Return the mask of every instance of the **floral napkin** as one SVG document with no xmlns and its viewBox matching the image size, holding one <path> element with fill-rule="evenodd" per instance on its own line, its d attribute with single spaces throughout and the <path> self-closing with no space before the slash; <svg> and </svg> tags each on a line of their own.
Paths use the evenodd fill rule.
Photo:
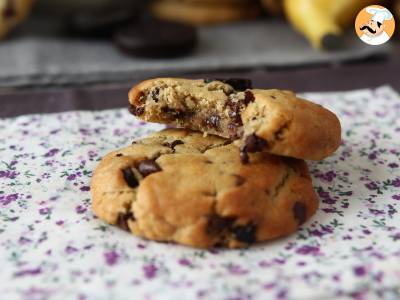
<svg viewBox="0 0 400 300">
<path fill-rule="evenodd" d="M 343 131 L 343 143 L 335 155 L 321 162 L 309 162 L 315 186 L 321 201 L 319 212 L 295 234 L 279 240 L 254 246 L 244 250 L 201 250 L 170 244 L 165 244 L 142 240 L 117 228 L 109 226 L 93 216 L 90 207 L 90 179 L 93 170 L 102 156 L 113 149 L 127 145 L 134 140 L 162 127 L 137 121 L 125 109 L 91 112 L 80 111 L 45 115 L 32 115 L 0 120 L 0 298 L 33 300 L 52 299 L 100 300 L 151 299 L 174 300 L 206 299 L 239 300 L 262 299 L 400 299 L 400 97 L 392 88 L 385 86 L 380 88 L 336 93 L 310 93 L 305 96 L 337 113 L 342 123 Z"/>
</svg>

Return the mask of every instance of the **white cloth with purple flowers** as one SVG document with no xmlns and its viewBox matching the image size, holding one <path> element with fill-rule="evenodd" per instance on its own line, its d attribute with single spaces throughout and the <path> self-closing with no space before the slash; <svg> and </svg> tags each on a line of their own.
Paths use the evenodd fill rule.
<svg viewBox="0 0 400 300">
<path fill-rule="evenodd" d="M 335 155 L 323 161 L 309 163 L 321 204 L 318 213 L 295 234 L 283 239 L 242 250 L 224 250 L 206 251 L 142 240 L 96 219 L 90 210 L 90 177 L 101 156 L 113 149 L 127 145 L 136 138 L 162 127 L 137 121 L 124 109 L 95 112 L 70 112 L 57 114 L 24 116 L 0 120 L 0 298 L 10 300 L 74 299 L 78 300 L 179 299 L 235 299 L 239 300 L 262 299 L 365 299 L 369 298 L 400 299 L 400 97 L 391 87 L 381 87 L 377 89 L 335 93 L 311 93 L 306 96 L 338 113 L 343 127 L 343 143 Z"/>
</svg>

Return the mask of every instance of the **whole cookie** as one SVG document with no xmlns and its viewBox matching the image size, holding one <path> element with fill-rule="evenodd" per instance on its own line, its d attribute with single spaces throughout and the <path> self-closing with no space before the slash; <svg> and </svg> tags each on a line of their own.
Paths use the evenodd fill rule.
<svg viewBox="0 0 400 300">
<path fill-rule="evenodd" d="M 315 213 L 318 206 L 318 200 L 313 188 L 305 161 L 284 158 L 264 153 L 251 154 L 251 163 L 247 165 L 240 164 L 239 149 L 225 139 L 214 136 L 205 137 L 200 133 L 176 129 L 169 129 L 157 133 L 130 146 L 108 154 L 102 161 L 94 173 L 91 186 L 94 212 L 100 219 L 129 231 L 136 235 L 152 240 L 178 243 L 195 247 L 206 248 L 217 246 L 233 248 L 243 247 L 256 242 L 270 240 L 292 233 Z"/>
<path fill-rule="evenodd" d="M 184 2 L 176 0 L 158 0 L 151 4 L 150 9 L 154 16 L 161 19 L 194 25 L 208 25 L 220 23 L 236 21 L 246 19 L 252 19 L 257 17 L 262 13 L 259 5 L 254 3 L 252 4 L 237 4 L 217 3 L 213 4 L 203 3 L 192 3 L 184 1 Z"/>
<path fill-rule="evenodd" d="M 181 127 L 217 135 L 234 140 L 240 140 L 242 148 L 241 154 L 243 163 L 248 163 L 248 152 L 267 151 L 274 154 L 304 159 L 319 160 L 331 155 L 338 147 L 341 141 L 341 130 L 340 123 L 335 114 L 319 105 L 297 97 L 293 92 L 273 89 L 269 90 L 252 89 L 250 80 L 236 79 L 219 80 L 211 79 L 204 79 L 194 80 L 171 78 L 159 78 L 145 81 L 133 87 L 129 94 L 132 113 L 143 120 L 177 125 Z"/>
<path fill-rule="evenodd" d="M 26 18 L 30 12 L 34 0 L 2 0 L 0 3 L 0 39 L 4 38 L 8 33 L 11 30 Z"/>
</svg>

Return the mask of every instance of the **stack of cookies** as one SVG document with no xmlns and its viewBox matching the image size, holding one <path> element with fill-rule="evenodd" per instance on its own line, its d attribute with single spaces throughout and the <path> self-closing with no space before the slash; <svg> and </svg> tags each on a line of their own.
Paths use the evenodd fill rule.
<svg viewBox="0 0 400 300">
<path fill-rule="evenodd" d="M 130 112 L 142 120 L 172 125 L 177 129 L 167 129 L 135 142 L 131 146 L 112 152 L 105 157 L 95 171 L 92 182 L 93 210 L 100 219 L 129 231 L 138 236 L 157 241 L 172 242 L 203 248 L 219 246 L 233 248 L 245 247 L 255 242 L 271 240 L 294 232 L 316 212 L 319 201 L 313 189 L 311 178 L 304 159 L 319 160 L 328 156 L 336 150 L 341 140 L 341 130 L 339 121 L 333 113 L 316 104 L 299 98 L 291 91 L 253 89 L 249 80 L 233 79 L 209 79 L 193 80 L 169 78 L 146 80 L 134 87 L 129 94 Z"/>
<path fill-rule="evenodd" d="M 257 18 L 261 15 L 262 11 L 260 4 L 255 0 L 171 0 L 156 0 L 151 4 L 150 9 L 153 15 L 161 19 L 195 25 L 208 25 L 227 22 Z"/>
</svg>

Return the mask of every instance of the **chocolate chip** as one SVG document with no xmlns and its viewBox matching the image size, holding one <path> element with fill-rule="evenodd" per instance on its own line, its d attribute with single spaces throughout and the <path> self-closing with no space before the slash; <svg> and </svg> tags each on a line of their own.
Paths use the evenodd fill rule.
<svg viewBox="0 0 400 300">
<path fill-rule="evenodd" d="M 179 119 L 184 119 L 186 114 L 182 110 L 170 108 L 168 107 L 162 107 L 161 110 L 164 114 L 166 114 L 168 118 Z"/>
<path fill-rule="evenodd" d="M 236 183 L 235 181 L 236 186 L 240 186 L 244 184 L 246 180 L 245 179 L 245 178 L 239 175 L 235 174 L 232 175 L 236 178 Z"/>
<path fill-rule="evenodd" d="M 302 203 L 300 202 L 296 202 L 293 207 L 293 211 L 294 217 L 298 222 L 299 225 L 303 224 L 305 222 L 307 214 L 307 210 L 306 206 Z"/>
<path fill-rule="evenodd" d="M 132 188 L 136 188 L 139 184 L 139 182 L 134 173 L 130 167 L 126 167 L 128 168 L 122 169 L 123 176 L 125 181 L 128 185 L 128 186 Z"/>
<path fill-rule="evenodd" d="M 142 115 L 145 111 L 145 107 L 141 106 L 130 105 L 128 109 L 130 113 L 136 116 L 138 116 Z"/>
<path fill-rule="evenodd" d="M 154 173 L 158 172 L 162 170 L 158 164 L 153 160 L 149 159 L 145 160 L 144 160 L 139 163 L 138 168 L 139 172 L 141 173 L 143 177 L 145 177 L 153 173 Z"/>
<path fill-rule="evenodd" d="M 117 156 L 115 157 L 120 157 L 124 155 L 120 153 L 119 153 L 115 155 Z"/>
<path fill-rule="evenodd" d="M 247 224 L 249 225 L 239 225 L 232 228 L 231 227 L 231 231 L 234 235 L 237 240 L 248 244 L 254 243 L 256 240 L 256 226 L 252 224 Z"/>
<path fill-rule="evenodd" d="M 16 9 L 14 0 L 7 0 L 3 11 L 2 14 L 5 19 L 10 18 L 12 18 L 16 16 Z"/>
<path fill-rule="evenodd" d="M 155 87 L 155 88 L 151 90 L 150 95 L 150 96 L 154 102 L 155 101 L 157 103 L 159 99 L 158 98 L 160 93 L 160 89 L 157 87 Z"/>
<path fill-rule="evenodd" d="M 254 134 L 253 134 L 246 137 L 245 140 L 246 151 L 251 153 L 256 152 L 263 150 L 263 148 L 267 146 L 267 142 Z"/>
<path fill-rule="evenodd" d="M 170 148 L 173 150 L 175 150 L 175 147 L 178 145 L 184 144 L 184 142 L 180 140 L 176 140 L 171 143 L 166 142 L 162 145 Z"/>
<path fill-rule="evenodd" d="M 243 125 L 241 117 L 241 107 L 243 106 L 243 102 L 241 101 L 233 101 L 230 97 L 225 104 L 226 107 L 229 107 L 228 116 L 229 116 L 231 120 L 229 124 L 228 123 L 228 128 L 231 136 L 236 136 L 236 131 L 237 127 L 239 127 Z"/>
<path fill-rule="evenodd" d="M 221 119 L 219 115 L 212 115 L 208 117 L 208 118 L 203 121 L 204 125 L 210 128 L 215 128 L 213 129 L 219 130 L 220 128 L 220 119 Z"/>
<path fill-rule="evenodd" d="M 252 81 L 248 79 L 232 78 L 228 79 L 223 81 L 223 82 L 230 85 L 237 91 L 244 91 L 248 89 L 252 89 Z"/>
<path fill-rule="evenodd" d="M 135 220 L 134 216 L 132 212 L 127 212 L 129 213 L 119 213 L 117 219 L 117 223 L 116 221 L 117 226 L 124 230 L 129 231 L 128 220 Z"/>
<path fill-rule="evenodd" d="M 273 99 L 275 99 L 277 98 L 273 95 L 269 96 Z"/>
<path fill-rule="evenodd" d="M 246 107 L 250 102 L 254 102 L 255 100 L 254 94 L 250 91 L 249 90 L 245 91 L 244 105 L 245 103 Z"/>
<path fill-rule="evenodd" d="M 242 164 L 248 164 L 249 162 L 249 157 L 247 149 L 247 148 L 245 145 L 240 147 L 240 159 Z"/>
<path fill-rule="evenodd" d="M 207 78 L 203 81 L 207 84 L 214 81 L 219 81 L 229 85 L 234 89 L 237 91 L 244 91 L 248 89 L 252 89 L 252 81 L 248 79 L 235 78 L 223 79 L 214 78 L 216 79 L 208 78 Z"/>
<path fill-rule="evenodd" d="M 222 217 L 216 214 L 215 214 L 211 216 L 210 217 L 208 221 L 207 228 L 206 230 L 209 235 L 217 235 L 219 234 L 226 229 L 228 229 L 234 221 L 234 218 L 230 217 Z"/>
</svg>

